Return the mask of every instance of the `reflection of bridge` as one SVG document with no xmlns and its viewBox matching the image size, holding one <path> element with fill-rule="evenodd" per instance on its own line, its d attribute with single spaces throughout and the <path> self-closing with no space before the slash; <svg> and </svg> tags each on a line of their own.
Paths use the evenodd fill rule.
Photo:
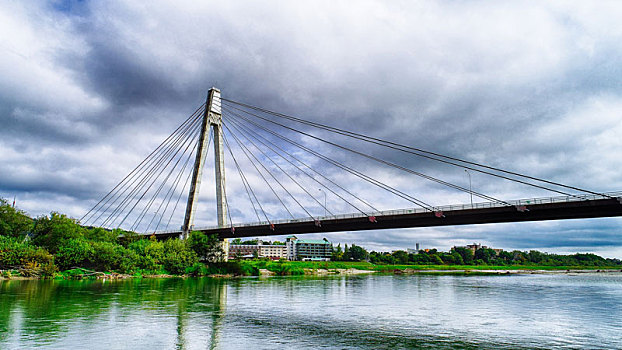
<svg viewBox="0 0 622 350">
<path fill-rule="evenodd" d="M 215 191 L 217 226 L 198 230 L 207 233 L 216 233 L 222 238 L 417 227 L 622 216 L 622 193 L 600 193 L 380 139 L 221 98 L 219 89 L 211 89 L 206 102 L 80 220 L 87 224 L 108 227 L 117 227 L 162 237 L 185 237 L 193 229 L 203 169 L 212 138 L 214 143 Z M 468 188 L 432 174 L 438 166 L 467 171 L 470 180 L 472 172 L 500 181 L 499 189 L 508 184 L 563 195 L 529 200 L 507 201 L 472 189 L 470 183 Z M 414 178 L 446 190 L 463 192 L 471 197 L 471 205 L 437 206 L 412 195 Z M 225 149 L 231 157 L 230 170 L 239 175 L 236 188 L 225 188 Z M 388 198 L 405 202 L 413 209 L 383 211 L 376 208 Z M 370 200 L 351 188 L 361 184 L 372 189 L 363 191 L 381 197 Z M 185 213 L 181 230 L 168 230 L 170 223 L 179 219 L 181 211 Z M 369 175 L 369 165 L 385 169 L 382 179 Z M 184 193 L 188 193 L 185 210 L 178 205 Z M 349 211 L 357 214 L 337 215 L 330 210 Z M 256 223 L 248 224 L 249 219 L 245 212 L 257 217 Z M 334 149 L 348 155 L 341 158 L 335 155 Z M 472 196 L 485 200 L 473 205 Z M 312 131 L 301 130 L 294 126 L 301 124 Z M 405 164 L 412 163 L 417 160 L 417 170 Z M 451 178 L 450 172 L 444 169 L 442 175 Z M 331 206 L 327 202 L 327 194 L 331 194 Z M 408 182 L 399 180 L 407 175 Z"/>
</svg>

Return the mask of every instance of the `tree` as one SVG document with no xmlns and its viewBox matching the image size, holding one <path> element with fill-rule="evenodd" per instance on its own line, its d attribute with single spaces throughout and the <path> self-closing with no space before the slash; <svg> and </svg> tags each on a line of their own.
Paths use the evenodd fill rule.
<svg viewBox="0 0 622 350">
<path fill-rule="evenodd" d="M 85 238 L 91 241 L 100 242 L 106 242 L 117 243 L 118 241 L 119 234 L 118 230 L 108 230 L 103 228 L 97 227 L 92 228 L 84 229 L 84 234 Z"/>
<path fill-rule="evenodd" d="M 199 231 L 193 231 L 189 239 L 189 245 L 191 249 L 195 252 L 197 256 L 209 262 L 215 262 L 222 261 L 224 256 L 224 252 L 221 241 L 217 234 L 207 235 Z"/>
<path fill-rule="evenodd" d="M 397 250 L 399 251 L 395 251 L 392 255 L 398 264 L 407 264 L 409 259 L 408 254 L 407 252 L 402 250 Z"/>
<path fill-rule="evenodd" d="M 344 254 L 341 248 L 340 244 L 339 244 L 335 247 L 333 247 L 331 258 L 332 261 L 342 261 L 343 259 Z"/>
<path fill-rule="evenodd" d="M 473 264 L 474 259 L 473 252 L 472 250 L 465 247 L 456 247 L 452 248 L 452 252 L 453 251 L 460 255 L 464 264 L 469 265 Z"/>
<path fill-rule="evenodd" d="M 10 205 L 8 203 L 5 199 L 0 198 L 0 235 L 15 237 L 26 234 L 32 227 L 33 220 L 22 211 L 16 209 Z"/>
<path fill-rule="evenodd" d="M 441 265 L 445 263 L 443 261 L 439 255 L 435 253 L 431 255 L 431 262 L 436 265 Z"/>
<path fill-rule="evenodd" d="M 37 218 L 34 223 L 33 234 L 34 235 L 33 240 L 35 244 L 45 247 L 52 253 L 54 254 L 63 241 L 71 239 L 78 239 L 83 237 L 83 229 L 77 224 L 75 219 L 69 218 L 65 215 L 53 211 L 49 217 L 46 216 Z"/>
<path fill-rule="evenodd" d="M 489 263 L 496 257 L 496 253 L 493 249 L 485 248 L 481 248 L 476 250 L 474 254 L 474 258 L 477 260 L 481 260 L 485 263 Z"/>
<path fill-rule="evenodd" d="M 344 255 L 344 259 L 358 261 L 367 260 L 369 253 L 363 248 L 354 244 L 352 244 L 347 253 L 347 256 L 345 252 Z"/>
</svg>

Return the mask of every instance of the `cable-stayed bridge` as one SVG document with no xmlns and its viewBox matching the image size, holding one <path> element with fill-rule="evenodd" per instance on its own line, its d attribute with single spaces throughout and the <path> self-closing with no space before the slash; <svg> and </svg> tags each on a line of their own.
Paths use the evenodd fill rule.
<svg viewBox="0 0 622 350">
<path fill-rule="evenodd" d="M 187 237 L 192 230 L 218 234 L 222 238 L 436 226 L 622 216 L 622 192 L 598 192 L 378 138 L 223 98 L 217 88 L 209 91 L 207 100 L 150 154 L 79 220 L 85 225 L 122 229 L 160 237 Z M 210 227 L 195 227 L 200 190 L 211 144 L 214 155 L 214 176 L 216 223 Z M 474 190 L 471 184 L 471 174 L 477 174 L 499 187 L 510 187 L 519 193 L 536 191 L 548 195 L 530 199 L 510 200 L 484 190 Z M 434 185 L 446 199 L 460 195 L 471 200 L 467 204 L 433 203 L 424 183 Z M 468 176 L 468 186 L 456 183 L 455 171 Z M 403 209 L 386 209 L 387 203 L 396 203 Z M 225 182 L 225 170 L 229 176 L 229 182 Z"/>
</svg>

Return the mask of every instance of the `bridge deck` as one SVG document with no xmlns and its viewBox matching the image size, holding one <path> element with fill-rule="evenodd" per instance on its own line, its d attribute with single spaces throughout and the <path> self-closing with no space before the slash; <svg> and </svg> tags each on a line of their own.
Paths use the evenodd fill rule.
<svg viewBox="0 0 622 350">
<path fill-rule="evenodd" d="M 609 217 L 622 216 L 622 198 L 619 193 L 614 193 L 609 197 L 555 197 L 544 199 L 523 200 L 512 202 L 513 206 L 503 206 L 493 203 L 479 203 L 473 206 L 467 205 L 439 207 L 437 212 L 409 210 L 392 211 L 376 213 L 371 221 L 369 216 L 357 215 L 349 215 L 321 218 L 318 223 L 311 219 L 273 222 L 272 226 L 267 223 L 259 223 L 236 226 L 234 230 L 229 227 L 219 227 L 195 229 L 208 234 L 217 234 L 222 238 L 236 238 L 280 235 L 386 229 L 416 227 L 426 227 L 477 224 L 552 220 Z M 182 231 L 156 232 L 157 238 L 178 237 Z"/>
</svg>

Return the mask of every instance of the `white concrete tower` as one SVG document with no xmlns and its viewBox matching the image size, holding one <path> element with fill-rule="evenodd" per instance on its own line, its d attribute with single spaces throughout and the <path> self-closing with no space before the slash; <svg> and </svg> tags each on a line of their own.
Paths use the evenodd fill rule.
<svg viewBox="0 0 622 350">
<path fill-rule="evenodd" d="M 224 148 L 222 130 L 222 119 L 220 90 L 216 88 L 211 88 L 208 93 L 205 111 L 203 118 L 199 143 L 199 148 L 196 155 L 191 185 L 189 193 L 184 222 L 182 229 L 182 238 L 186 240 L 193 228 L 193 225 L 204 162 L 206 157 L 208 139 L 210 128 L 213 130 L 215 162 L 216 195 L 217 203 L 217 218 L 218 226 L 223 227 L 227 226 L 227 205 L 225 187 Z M 225 251 L 224 259 L 227 260 L 228 250 L 228 240 L 223 240 L 223 248 Z"/>
</svg>

